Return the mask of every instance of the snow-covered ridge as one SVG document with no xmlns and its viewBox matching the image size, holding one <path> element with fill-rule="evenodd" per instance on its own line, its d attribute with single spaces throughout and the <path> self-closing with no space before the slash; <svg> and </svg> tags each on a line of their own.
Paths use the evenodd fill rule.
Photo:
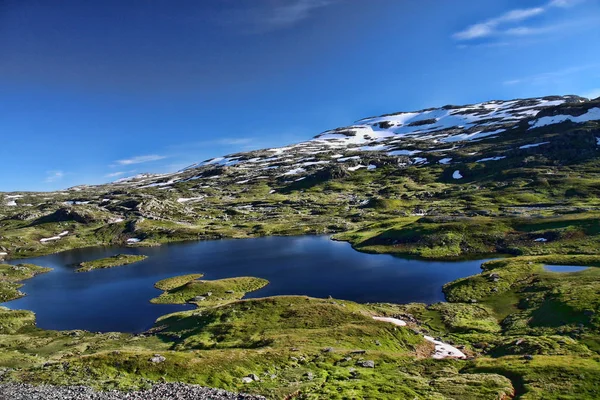
<svg viewBox="0 0 600 400">
<path fill-rule="evenodd" d="M 326 131 L 307 141 L 283 147 L 232 154 L 203 161 L 172 174 L 142 174 L 116 181 L 115 185 L 173 190 L 173 185 L 182 182 L 197 182 L 197 186 L 214 186 L 224 181 L 216 178 L 229 178 L 228 182 L 243 185 L 265 179 L 274 179 L 284 183 L 298 182 L 320 170 L 340 168 L 351 173 L 358 173 L 362 170 L 375 170 L 378 165 L 377 158 L 385 157 L 402 167 L 430 164 L 444 165 L 461 161 L 452 151 L 480 141 L 488 140 L 510 133 L 520 132 L 570 120 L 576 123 L 600 119 L 600 109 L 593 106 L 597 103 L 585 104 L 589 100 L 574 96 L 554 96 L 550 97 L 504 101 L 493 101 L 463 106 L 450 106 L 371 117 L 360 120 L 353 125 Z M 592 107 L 580 116 L 567 116 L 569 107 L 581 108 Z M 547 143 L 523 142 L 520 149 L 534 148 Z M 482 162 L 502 160 L 503 156 L 490 157 L 486 154 L 477 161 Z M 183 198 L 177 201 L 182 206 L 200 200 Z M 452 176 L 456 181 L 463 178 L 462 172 L 457 170 Z M 543 117 L 536 118 L 542 112 Z"/>
</svg>

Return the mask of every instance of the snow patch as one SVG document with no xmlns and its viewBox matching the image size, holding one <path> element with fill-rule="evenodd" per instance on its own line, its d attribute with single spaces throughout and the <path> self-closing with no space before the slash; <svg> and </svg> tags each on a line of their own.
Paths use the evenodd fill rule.
<svg viewBox="0 0 600 400">
<path fill-rule="evenodd" d="M 501 160 L 506 158 L 506 156 L 497 156 L 495 157 L 490 157 L 481 159 L 476 161 L 476 162 L 480 163 L 478 162 L 496 161 Z"/>
<path fill-rule="evenodd" d="M 545 142 L 538 143 L 525 145 L 519 147 L 519 149 L 524 149 L 537 147 L 543 145 L 551 143 L 547 141 Z"/>
<path fill-rule="evenodd" d="M 451 162 L 452 158 L 444 158 L 440 160 L 439 159 L 439 163 L 445 165 L 449 164 Z"/>
<path fill-rule="evenodd" d="M 452 177 L 457 180 L 462 179 L 463 177 L 459 170 L 455 170 L 457 171 L 454 171 Z"/>
<path fill-rule="evenodd" d="M 303 168 L 297 168 L 292 170 L 291 170 L 283 174 L 283 176 L 296 175 L 298 175 L 306 172 L 307 171 Z"/>
<path fill-rule="evenodd" d="M 584 114 L 580 116 L 560 115 L 545 117 L 540 118 L 534 121 L 530 122 L 530 129 L 540 128 L 541 127 L 554 124 L 558 124 L 566 121 L 570 121 L 576 123 L 582 123 L 594 120 L 600 120 L 600 108 L 595 107 L 590 109 Z"/>
<path fill-rule="evenodd" d="M 408 324 L 404 321 L 399 319 L 387 317 L 375 317 L 374 315 L 373 319 L 378 321 L 387 322 L 391 323 L 398 326 L 405 326 Z"/>
<path fill-rule="evenodd" d="M 454 358 L 465 359 L 466 355 L 456 348 L 450 345 L 437 340 L 430 336 L 424 336 L 424 339 L 434 344 L 435 346 L 435 351 L 431 358 L 437 359 Z"/>
<path fill-rule="evenodd" d="M 358 166 L 350 167 L 348 169 L 349 171 L 353 171 L 352 172 L 362 168 L 365 168 L 365 166 L 361 165 L 356 165 Z"/>
<path fill-rule="evenodd" d="M 57 235 L 49 238 L 44 238 L 40 239 L 40 242 L 43 243 L 60 240 L 61 239 L 65 236 L 68 235 L 69 231 L 63 231 Z"/>
</svg>

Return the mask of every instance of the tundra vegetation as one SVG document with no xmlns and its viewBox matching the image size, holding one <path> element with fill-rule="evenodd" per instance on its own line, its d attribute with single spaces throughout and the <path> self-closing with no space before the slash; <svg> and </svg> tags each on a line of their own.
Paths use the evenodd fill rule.
<svg viewBox="0 0 600 400">
<path fill-rule="evenodd" d="M 114 256 L 95 260 L 83 262 L 79 264 L 79 268 L 75 272 L 86 272 L 98 269 L 112 268 L 114 267 L 126 265 L 141 261 L 148 257 L 144 255 L 137 255 L 119 254 Z"/>
<path fill-rule="evenodd" d="M 243 300 L 244 293 L 260 289 L 268 282 L 251 276 L 205 282 L 199 274 L 162 280 L 155 285 L 163 292 L 152 303 L 195 303 L 198 309 L 162 316 L 151 330 L 142 334 L 46 331 L 36 327 L 33 312 L 0 308 L 0 380 L 37 383 L 84 384 L 103 389 L 139 389 L 161 381 L 177 381 L 258 394 L 277 399 L 408 398 L 439 399 L 600 399 L 600 160 L 598 151 L 600 124 L 597 120 L 543 124 L 544 119 L 567 114 L 578 120 L 600 106 L 600 102 L 571 98 L 563 104 L 544 108 L 540 99 L 511 102 L 513 116 L 534 109 L 540 114 L 519 119 L 484 115 L 481 107 L 461 108 L 457 111 L 492 127 L 446 127 L 417 136 L 386 137 L 360 142 L 366 128 L 354 126 L 324 133 L 325 139 L 289 147 L 234 154 L 223 160 L 210 160 L 174 174 L 142 175 L 112 184 L 76 187 L 54 193 L 13 193 L 0 196 L 0 252 L 13 259 L 42 255 L 79 247 L 112 245 L 153 246 L 173 241 L 253 237 L 271 235 L 333 234 L 333 239 L 348 241 L 359 251 L 438 259 L 495 255 L 503 257 L 483 264 L 481 274 L 449 283 L 443 288 L 447 302 L 436 304 L 360 304 L 348 301 L 291 296 Z M 0 265 L 0 294 L 6 301 L 18 294 L 18 282 L 40 271 L 30 266 L 18 271 Z M 468 359 L 431 359 L 434 345 L 422 336 L 432 336 L 460 349 Z M 393 115 L 371 120 L 371 132 L 397 128 Z M 591 267 L 578 273 L 547 272 L 543 265 L 578 265 Z M 373 315 L 406 320 L 406 327 L 372 319 Z M 414 129 L 424 129 L 437 121 L 415 121 Z M 346 139 L 352 144 L 341 147 L 335 144 Z"/>
</svg>

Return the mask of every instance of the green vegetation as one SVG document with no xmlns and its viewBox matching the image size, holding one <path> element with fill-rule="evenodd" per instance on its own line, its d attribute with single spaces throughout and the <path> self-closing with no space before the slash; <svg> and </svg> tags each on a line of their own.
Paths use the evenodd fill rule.
<svg viewBox="0 0 600 400">
<path fill-rule="evenodd" d="M 230 278 L 212 281 L 201 280 L 197 280 L 202 274 L 187 275 L 170 278 L 158 282 L 154 287 L 166 291 L 158 297 L 151 300 L 152 303 L 161 304 L 174 304 L 193 303 L 199 306 L 205 307 L 218 305 L 241 299 L 246 293 L 255 291 L 267 285 L 268 281 L 263 279 L 251 277 L 244 277 Z"/>
<path fill-rule="evenodd" d="M 21 281 L 29 279 L 39 274 L 51 271 L 52 269 L 29 264 L 20 264 L 16 265 L 0 264 L 0 302 L 4 302 L 16 299 L 26 295 L 18 289 L 23 286 L 20 282 Z"/>
<path fill-rule="evenodd" d="M 182 286 L 192 281 L 194 281 L 204 276 L 201 274 L 190 274 L 188 275 L 178 276 L 164 279 L 158 282 L 154 285 L 157 289 L 161 290 L 166 291 L 172 290 Z"/>
<path fill-rule="evenodd" d="M 81 383 L 107 389 L 143 387 L 160 380 L 179 381 L 266 395 L 275 399 L 369 398 L 384 399 L 596 399 L 600 398 L 600 255 L 600 160 L 597 142 L 599 122 L 581 125 L 567 123 L 531 131 L 525 123 L 497 136 L 446 147 L 404 137 L 402 147 L 419 151 L 428 163 L 416 165 L 406 159 L 375 151 L 347 151 L 378 168 L 352 170 L 335 162 L 322 170 L 312 170 L 302 181 L 282 176 L 277 167 L 290 166 L 285 158 L 262 163 L 249 176 L 229 166 L 209 165 L 183 172 L 181 182 L 170 184 L 168 178 L 154 177 L 159 185 L 136 184 L 84 186 L 54 193 L 21 193 L 12 206 L 0 201 L 0 252 L 14 259 L 91 246 L 126 245 L 153 246 L 176 241 L 255 237 L 273 235 L 334 234 L 334 239 L 348 241 L 359 251 L 439 259 L 501 255 L 511 256 L 485 263 L 481 274 L 446 284 L 447 304 L 358 304 L 341 300 L 288 297 L 242 300 L 244 294 L 268 284 L 262 279 L 245 277 L 203 282 L 201 274 L 165 279 L 155 285 L 164 292 L 152 303 L 196 303 L 196 310 L 163 316 L 149 332 L 139 335 L 44 331 L 35 327 L 32 312 L 0 309 L 0 366 L 2 379 L 63 384 Z M 18 282 L 42 271 L 26 265 L 23 270 L 1 265 L 0 301 L 21 296 Z M 426 333 L 460 348 L 470 360 L 431 360 L 432 344 L 421 338 Z M 583 272 L 557 274 L 544 270 L 544 264 L 591 266 Z M 340 149 L 323 148 L 305 161 L 314 165 L 330 160 Z M 376 315 L 408 320 L 407 328 L 371 319 Z M 237 154 L 242 159 L 273 157 L 271 150 Z M 241 378 L 255 373 L 261 380 L 243 384 Z M 112 266 L 115 260 L 97 260 L 89 265 Z M 491 162 L 476 162 L 495 155 L 507 158 Z M 543 142 L 547 145 L 522 149 L 523 145 Z M 452 158 L 451 165 L 439 164 L 441 158 Z M 42 240 L 69 231 L 57 240 Z M 151 361 L 160 353 L 166 360 Z M 452 178 L 457 169 L 464 178 Z"/>
<path fill-rule="evenodd" d="M 112 268 L 113 267 L 127 265 L 141 261 L 148 257 L 144 255 L 139 255 L 119 254 L 114 256 L 86 262 L 80 263 L 80 268 L 77 269 L 76 272 L 86 272 L 98 269 Z"/>
</svg>

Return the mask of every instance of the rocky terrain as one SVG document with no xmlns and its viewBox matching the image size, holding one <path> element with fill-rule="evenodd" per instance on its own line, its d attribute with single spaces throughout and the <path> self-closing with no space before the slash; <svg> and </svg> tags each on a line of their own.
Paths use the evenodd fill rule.
<svg viewBox="0 0 600 400">
<path fill-rule="evenodd" d="M 81 386 L 67 387 L 56 387 L 45 385 L 35 386 L 23 384 L 6 384 L 0 386 L 0 399 L 5 400 L 124 400 L 162 400 L 167 399 L 190 400 L 261 400 L 265 397 L 231 393 L 226 391 L 181 384 L 159 384 L 148 390 L 142 391 L 125 393 L 116 391 L 104 392 L 99 392 L 90 388 Z"/>
</svg>

